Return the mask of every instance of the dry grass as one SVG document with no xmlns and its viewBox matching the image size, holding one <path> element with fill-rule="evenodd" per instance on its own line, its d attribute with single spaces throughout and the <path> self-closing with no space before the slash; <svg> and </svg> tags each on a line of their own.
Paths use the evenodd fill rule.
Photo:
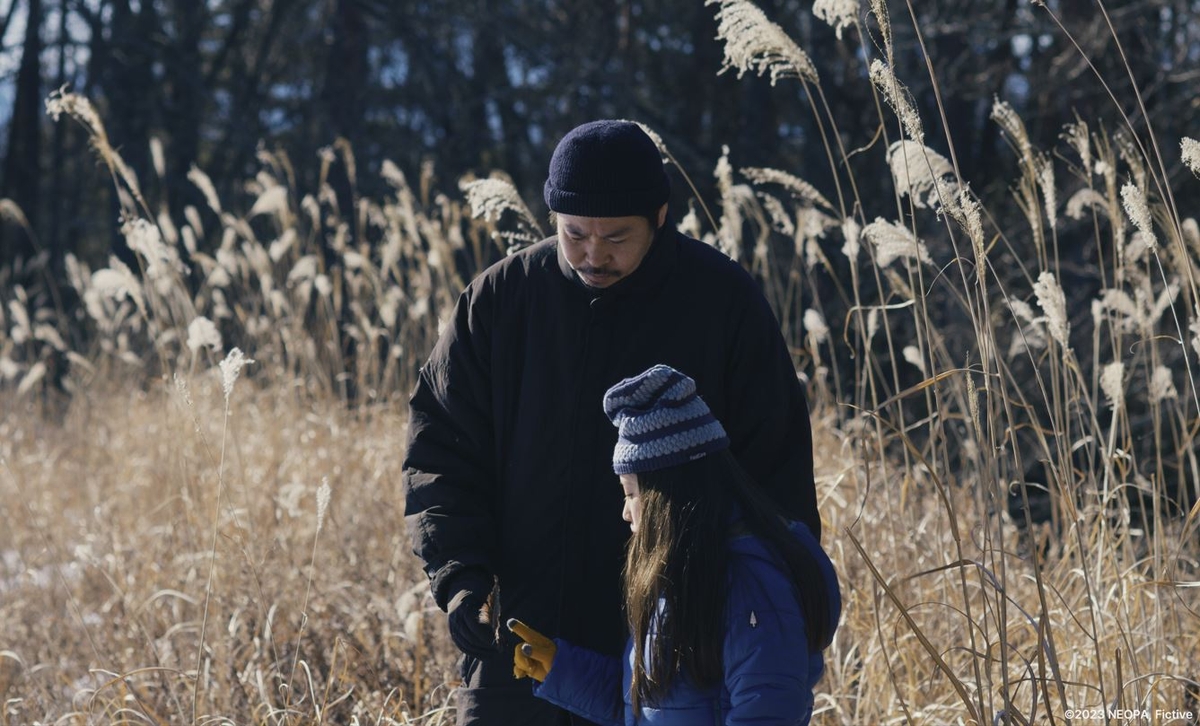
<svg viewBox="0 0 1200 726">
<path fill-rule="evenodd" d="M 1015 110 L 998 98 L 993 111 L 1020 169 L 1009 200 L 980 200 L 957 171 L 952 144 L 914 110 L 895 66 L 887 4 L 820 3 L 822 18 L 863 51 L 863 80 L 877 95 L 883 138 L 849 159 L 808 56 L 756 8 L 739 0 L 714 0 L 728 44 L 725 67 L 765 75 L 806 95 L 825 143 L 835 188 L 819 189 L 785 170 L 736 168 L 728 148 L 719 160 L 720 217 L 688 215 L 680 225 L 730 253 L 759 278 L 811 383 L 821 507 L 847 602 L 817 701 L 816 723 L 1064 724 L 1069 709 L 1144 709 L 1148 723 L 1180 723 L 1154 711 L 1200 711 L 1199 463 L 1192 444 L 1200 407 L 1193 364 L 1200 351 L 1200 230 L 1176 208 L 1159 147 L 1150 133 L 1099 134 L 1085 120 L 1068 126 L 1058 149 L 1036 149 Z M 394 193 L 339 210 L 328 175 L 357 173 L 346 144 L 322 151 L 324 173 L 315 193 L 297 191 L 285 156 L 264 153 L 248 200 L 221 200 L 199 168 L 189 175 L 208 201 L 179 220 L 154 212 L 83 99 L 58 97 L 53 107 L 86 125 L 122 196 L 122 229 L 139 265 L 66 266 L 88 314 L 78 326 L 30 289 L 0 284 L 0 490 L 8 514 L 0 539 L 0 723 L 443 723 L 457 660 L 403 530 L 399 485 L 405 393 L 463 284 L 485 264 L 537 235 L 537 222 L 502 177 L 462 183 L 468 206 L 382 165 Z M 894 177 L 894 211 L 863 202 L 854 176 L 869 154 Z M 1064 263 L 1059 237 L 1090 240 L 1099 258 L 1081 285 L 1078 266 Z M 235 345 L 256 361 L 235 381 L 223 380 L 219 363 Z M 1197 142 L 1183 138 L 1171 162 L 1197 171 Z M 326 480 L 330 497 L 322 520 L 317 499 Z M 1048 521 L 1034 515 L 1030 496 L 1043 500 Z"/>
<path fill-rule="evenodd" d="M 63 424 L 40 424 L 36 411 L 6 394 L 0 426 L 0 451 L 8 524 L 0 538 L 0 630 L 7 634 L 0 659 L 0 690 L 7 724 L 50 723 L 441 723 L 456 670 L 454 653 L 403 530 L 399 483 L 403 414 L 397 406 L 350 413 L 333 401 L 304 405 L 285 393 L 234 387 L 226 433 L 222 383 L 215 372 L 199 377 L 188 392 L 166 387 L 147 393 L 112 393 L 72 408 Z M 818 484 L 831 552 L 844 586 L 845 611 L 819 692 L 815 723 L 967 723 L 956 679 L 972 700 L 999 702 L 1002 692 L 1033 722 L 1049 723 L 1042 697 L 1058 708 L 1115 701 L 1115 690 L 1140 708 L 1191 708 L 1184 680 L 1200 664 L 1197 590 L 1172 586 L 1180 571 L 1156 572 L 1151 547 L 1187 552 L 1189 539 L 1176 528 L 1149 538 L 1114 534 L 1096 517 L 1082 520 L 1062 539 L 1046 524 L 1025 536 L 1005 517 L 985 510 L 978 491 L 943 486 L 919 466 L 909 471 L 872 462 L 862 436 L 842 430 L 828 411 L 817 413 Z M 317 533 L 318 489 L 326 477 L 333 492 L 323 528 Z M 221 478 L 225 488 L 214 553 L 210 541 Z M 202 658 L 197 659 L 206 597 L 210 598 Z M 229 437 L 223 474 L 216 446 Z"/>
<path fill-rule="evenodd" d="M 827 676 L 819 687 L 814 724 L 1003 723 L 1002 711 L 1010 714 L 1008 723 L 1063 723 L 1066 709 L 1117 707 L 1198 712 L 1196 675 L 1200 657 L 1200 593 L 1195 590 L 1194 528 L 1189 536 L 1179 521 L 1152 536 L 1113 532 L 1102 519 L 1086 515 L 1062 537 L 1047 523 L 1022 532 L 1008 517 L 988 508 L 986 494 L 970 486 L 947 486 L 922 466 L 908 471 L 875 463 L 859 438 L 830 426 L 817 426 L 818 488 L 832 556 L 841 578 L 845 600 L 843 622 L 827 655 Z M 1192 552 L 1164 568 L 1151 550 L 1161 546 L 1170 549 L 1169 556 Z M 1188 723 L 1161 718 L 1130 723 Z"/>
<path fill-rule="evenodd" d="M 8 516 L 0 541 L 0 630 L 5 634 L 0 661 L 0 723 L 352 723 L 402 723 L 444 707 L 457 662 L 404 531 L 398 473 L 402 456 L 403 412 L 393 407 L 349 413 L 334 403 L 302 405 L 286 392 L 235 388 L 226 425 L 222 382 L 211 374 L 197 377 L 189 391 L 171 389 L 111 394 L 75 405 L 61 425 L 39 424 L 38 414 L 6 393 L 0 423 L 0 476 Z M 331 498 L 318 534 L 318 495 L 322 481 L 327 479 Z M 223 472 L 218 447 L 228 439 Z"/>
</svg>

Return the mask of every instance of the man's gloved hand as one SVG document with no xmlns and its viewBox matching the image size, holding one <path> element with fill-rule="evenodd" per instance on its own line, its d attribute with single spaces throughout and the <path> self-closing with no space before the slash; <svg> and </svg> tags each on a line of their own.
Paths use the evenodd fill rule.
<svg viewBox="0 0 1200 726">
<path fill-rule="evenodd" d="M 514 618 L 507 620 L 507 628 L 525 642 L 514 647 L 514 678 L 530 677 L 539 682 L 544 682 L 552 666 L 557 649 L 556 644 L 550 639 Z"/>
<path fill-rule="evenodd" d="M 492 626 L 488 598 L 490 594 L 490 578 L 470 577 L 465 579 L 461 587 L 448 604 L 447 610 L 450 635 L 455 644 L 463 653 L 476 658 L 483 658 L 496 653 L 497 646 Z"/>
</svg>

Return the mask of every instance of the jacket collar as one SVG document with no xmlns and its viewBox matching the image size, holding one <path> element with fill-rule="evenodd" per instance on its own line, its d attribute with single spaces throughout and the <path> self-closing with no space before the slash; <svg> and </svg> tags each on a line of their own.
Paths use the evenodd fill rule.
<svg viewBox="0 0 1200 726">
<path fill-rule="evenodd" d="M 556 255 L 560 272 L 568 282 L 592 299 L 622 297 L 658 288 L 674 268 L 678 253 L 678 235 L 673 222 L 668 214 L 667 221 L 658 229 L 647 253 L 633 273 L 608 288 L 600 289 L 589 287 L 581 281 L 569 264 L 556 237 L 555 239 Z"/>
</svg>

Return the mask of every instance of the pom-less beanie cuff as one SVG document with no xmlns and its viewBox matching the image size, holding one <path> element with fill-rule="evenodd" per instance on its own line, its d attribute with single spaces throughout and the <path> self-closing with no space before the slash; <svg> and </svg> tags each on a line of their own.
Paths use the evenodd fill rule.
<svg viewBox="0 0 1200 726">
<path fill-rule="evenodd" d="M 658 470 L 682 464 L 702 458 L 708 454 L 729 448 L 729 441 L 721 425 L 714 420 L 707 430 L 698 430 L 688 437 L 679 437 L 670 441 L 663 441 L 657 446 L 632 446 L 619 444 L 614 450 L 613 471 L 617 474 L 633 474 Z"/>
<path fill-rule="evenodd" d="M 549 208 L 556 213 L 582 217 L 608 218 L 645 215 L 655 211 L 665 203 L 669 195 L 668 190 L 620 190 L 609 193 L 582 193 L 566 191 L 552 188 L 548 180 L 544 189 L 545 200 Z"/>
<path fill-rule="evenodd" d="M 556 213 L 588 217 L 608 217 L 639 216 L 653 213 L 669 200 L 670 184 L 655 142 L 637 124 L 626 121 L 602 120 L 584 124 L 570 131 L 558 144 L 552 157 L 544 190 L 544 198 L 549 208 Z"/>
<path fill-rule="evenodd" d="M 685 463 L 729 447 L 730 442 L 724 429 L 702 398 L 697 395 L 694 380 L 670 366 L 656 365 L 639 375 L 622 381 L 608 390 L 604 398 L 604 411 L 618 429 L 618 441 L 614 449 L 613 467 L 616 474 L 631 474 L 657 470 Z"/>
</svg>

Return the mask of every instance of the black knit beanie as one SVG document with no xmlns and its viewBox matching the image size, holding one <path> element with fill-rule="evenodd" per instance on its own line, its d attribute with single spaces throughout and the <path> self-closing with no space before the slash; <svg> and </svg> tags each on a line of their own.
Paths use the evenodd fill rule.
<svg viewBox="0 0 1200 726">
<path fill-rule="evenodd" d="M 576 127 L 559 142 L 551 159 L 548 177 L 544 187 L 544 196 L 549 209 L 557 213 L 586 217 L 617 217 L 650 215 L 668 201 L 670 187 L 660 154 L 653 140 L 637 125 L 628 121 L 598 120 Z"/>
</svg>

